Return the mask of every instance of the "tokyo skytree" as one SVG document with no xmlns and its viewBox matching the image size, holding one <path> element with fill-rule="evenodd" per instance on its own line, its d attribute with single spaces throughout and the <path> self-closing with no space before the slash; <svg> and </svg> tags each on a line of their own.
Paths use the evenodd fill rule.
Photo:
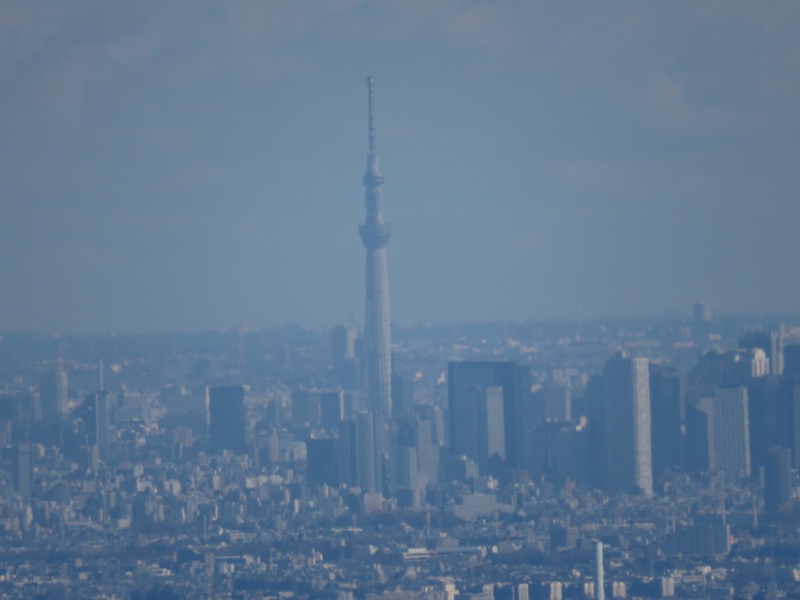
<svg viewBox="0 0 800 600">
<path fill-rule="evenodd" d="M 366 217 L 364 224 L 359 226 L 359 232 L 366 251 L 366 293 L 364 339 L 364 354 L 368 408 L 384 419 L 391 417 L 391 356 L 390 319 L 386 249 L 391 231 L 390 224 L 385 221 L 382 207 L 381 186 L 384 180 L 380 172 L 378 156 L 376 152 L 373 116 L 373 78 L 367 76 L 369 152 L 367 156 L 367 168 L 364 176 Z"/>
</svg>

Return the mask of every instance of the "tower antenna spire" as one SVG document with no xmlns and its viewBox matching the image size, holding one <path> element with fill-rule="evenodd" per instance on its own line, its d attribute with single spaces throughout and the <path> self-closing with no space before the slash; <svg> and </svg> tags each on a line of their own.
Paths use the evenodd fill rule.
<svg viewBox="0 0 800 600">
<path fill-rule="evenodd" d="M 391 226 L 384 219 L 381 197 L 382 176 L 379 167 L 379 159 L 375 149 L 373 87 L 374 81 L 372 76 L 367 76 L 369 150 L 366 173 L 363 178 L 365 189 L 364 205 L 366 210 L 365 221 L 359 228 L 360 236 L 367 252 L 366 261 L 366 293 L 364 339 L 365 379 L 368 405 L 382 423 L 391 416 L 391 342 L 386 247 L 390 238 Z"/>
<path fill-rule="evenodd" d="M 373 92 L 374 80 L 372 76 L 367 76 L 368 98 L 368 120 L 369 142 L 369 151 L 370 155 L 374 154 L 375 150 L 374 120 L 373 115 Z"/>
</svg>

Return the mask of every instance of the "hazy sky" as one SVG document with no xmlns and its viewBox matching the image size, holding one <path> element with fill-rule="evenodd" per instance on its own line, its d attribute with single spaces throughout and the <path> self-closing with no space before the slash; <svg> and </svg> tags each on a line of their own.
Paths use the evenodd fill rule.
<svg viewBox="0 0 800 600">
<path fill-rule="evenodd" d="M 71 332 L 127 332 L 298 324 L 323 326 L 351 319 L 363 323 L 364 253 L 356 228 L 364 220 L 362 178 L 367 144 L 365 75 L 376 77 L 377 145 L 385 178 L 384 205 L 394 233 L 387 252 L 393 321 L 551 319 L 686 312 L 699 299 L 727 312 L 798 311 L 800 295 L 800 3 L 789 1 L 558 2 L 425 0 L 141 1 L 3 0 L 0 11 L 0 328 Z"/>
</svg>

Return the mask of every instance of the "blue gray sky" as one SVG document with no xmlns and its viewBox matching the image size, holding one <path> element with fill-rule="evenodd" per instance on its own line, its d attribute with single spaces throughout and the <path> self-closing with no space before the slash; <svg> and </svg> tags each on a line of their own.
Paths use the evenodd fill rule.
<svg viewBox="0 0 800 600">
<path fill-rule="evenodd" d="M 500 320 L 612 317 L 685 313 L 700 299 L 725 312 L 797 311 L 800 294 L 797 260 L 800 249 L 800 3 L 788 1 L 561 2 L 434 0 L 190 0 L 121 2 L 86 0 L 4 0 L 0 13 L 0 329 L 70 332 L 144 332 L 298 324 L 320 326 L 363 318 L 364 254 L 356 228 L 363 219 L 363 177 L 367 142 L 365 75 L 376 77 L 377 143 L 385 177 L 384 204 L 394 232 L 387 252 L 393 321 Z"/>
</svg>

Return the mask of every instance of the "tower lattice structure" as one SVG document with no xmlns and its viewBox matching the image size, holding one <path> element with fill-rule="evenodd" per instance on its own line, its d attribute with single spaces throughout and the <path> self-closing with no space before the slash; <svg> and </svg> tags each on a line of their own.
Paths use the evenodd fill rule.
<svg viewBox="0 0 800 600">
<path fill-rule="evenodd" d="M 390 321 L 387 263 L 387 247 L 391 231 L 390 224 L 385 222 L 382 205 L 381 188 L 384 179 L 380 172 L 379 161 L 375 146 L 375 136 L 373 112 L 373 77 L 367 77 L 369 150 L 367 157 L 367 168 L 364 176 L 366 217 L 364 224 L 359 226 L 359 232 L 366 251 L 366 291 L 364 341 L 365 370 L 369 409 L 384 419 L 391 415 L 391 354 Z"/>
</svg>

